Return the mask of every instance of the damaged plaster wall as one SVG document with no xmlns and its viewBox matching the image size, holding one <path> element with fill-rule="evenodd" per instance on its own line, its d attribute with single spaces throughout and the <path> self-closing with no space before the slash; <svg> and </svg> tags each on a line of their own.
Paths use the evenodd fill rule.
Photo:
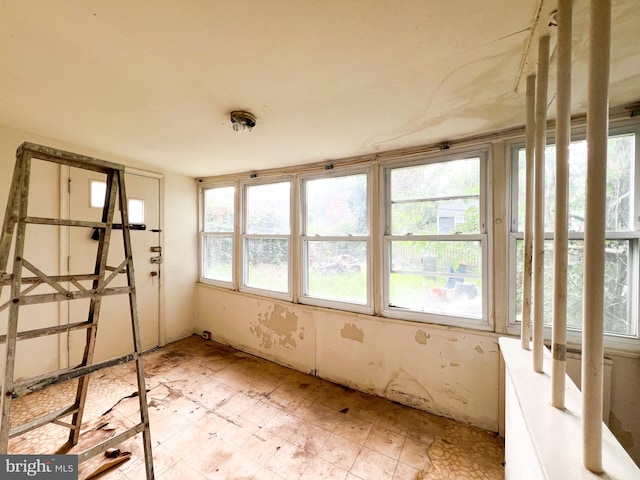
<svg viewBox="0 0 640 480">
<path fill-rule="evenodd" d="M 196 330 L 200 333 L 204 330 L 210 331 L 214 340 L 306 373 L 315 374 L 315 340 L 313 319 L 309 309 L 301 309 L 285 302 L 277 302 L 247 294 L 237 293 L 203 285 L 198 285 L 196 293 L 197 310 L 196 308 L 197 324 Z"/>
<path fill-rule="evenodd" d="M 364 315 L 282 302 L 204 285 L 197 285 L 197 331 L 209 330 L 215 340 L 307 373 L 316 373 L 319 377 L 427 411 L 473 424 L 494 431 L 498 430 L 498 403 L 499 356 L 496 336 L 485 332 L 471 332 L 431 325 L 385 319 Z"/>
<path fill-rule="evenodd" d="M 423 410 L 473 424 L 497 432 L 498 412 L 498 381 L 499 355 L 496 335 L 486 333 L 464 332 L 451 328 L 315 309 L 313 313 L 317 334 L 317 372 L 320 377 Z"/>
</svg>

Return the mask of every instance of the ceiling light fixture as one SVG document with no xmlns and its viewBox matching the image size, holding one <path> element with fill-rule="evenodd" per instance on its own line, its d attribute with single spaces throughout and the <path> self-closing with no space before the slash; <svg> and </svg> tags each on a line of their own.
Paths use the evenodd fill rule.
<svg viewBox="0 0 640 480">
<path fill-rule="evenodd" d="M 234 132 L 250 132 L 256 123 L 256 117 L 252 114 L 248 112 L 242 111 L 231 111 L 230 116 Z"/>
</svg>

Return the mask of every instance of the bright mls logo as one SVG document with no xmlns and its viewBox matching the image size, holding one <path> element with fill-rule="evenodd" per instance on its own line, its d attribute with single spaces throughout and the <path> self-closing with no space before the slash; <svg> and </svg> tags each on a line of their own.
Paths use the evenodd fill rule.
<svg viewBox="0 0 640 480">
<path fill-rule="evenodd" d="M 78 457 L 74 455 L 0 455 L 0 479 L 5 480 L 39 479 L 46 480 L 78 480 Z"/>
</svg>

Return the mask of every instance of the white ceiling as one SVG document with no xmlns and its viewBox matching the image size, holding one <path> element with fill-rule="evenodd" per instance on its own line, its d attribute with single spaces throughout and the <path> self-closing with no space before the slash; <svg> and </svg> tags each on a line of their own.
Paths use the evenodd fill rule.
<svg viewBox="0 0 640 480">
<path fill-rule="evenodd" d="M 520 125 L 524 118 L 523 76 L 536 62 L 526 46 L 546 29 L 553 4 L 539 0 L 436 1 L 422 0 L 133 0 L 2 0 L 0 12 L 0 124 L 103 152 L 143 162 L 154 169 L 202 176 L 277 167 L 340 158 L 448 140 Z M 637 0 L 614 0 L 611 106 L 640 100 L 640 17 Z M 575 0 L 574 112 L 585 112 L 587 0 Z M 234 109 L 246 109 L 257 115 L 257 125 L 251 133 L 233 133 L 228 114 Z M 550 85 L 550 100 L 556 86 Z"/>
</svg>

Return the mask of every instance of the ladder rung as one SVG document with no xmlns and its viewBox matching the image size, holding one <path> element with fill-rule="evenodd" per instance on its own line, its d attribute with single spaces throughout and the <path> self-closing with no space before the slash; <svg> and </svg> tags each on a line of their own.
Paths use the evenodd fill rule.
<svg viewBox="0 0 640 480">
<path fill-rule="evenodd" d="M 78 227 L 101 228 L 106 228 L 108 224 L 105 222 L 98 222 L 77 220 L 63 219 L 52 218 L 38 217 L 25 217 L 23 222 L 30 224 L 39 224 L 59 226 L 73 226 Z"/>
<path fill-rule="evenodd" d="M 100 277 L 96 274 L 78 274 L 75 275 L 47 276 L 47 278 L 54 282 L 59 282 L 80 281 L 95 280 Z M 21 284 L 27 284 L 42 283 L 42 279 L 38 277 L 21 277 Z M 12 274 L 0 275 L 0 286 L 12 284 Z"/>
<path fill-rule="evenodd" d="M 99 454 L 104 452 L 110 448 L 123 442 L 141 432 L 146 428 L 144 423 L 140 423 L 136 425 L 118 435 L 107 440 L 83 452 L 78 455 L 78 462 L 81 463 L 90 459 Z"/>
<path fill-rule="evenodd" d="M 65 325 L 61 325 L 53 327 L 48 327 L 20 332 L 17 335 L 17 340 L 22 340 L 40 337 L 43 336 L 56 334 L 90 327 L 95 324 L 86 321 Z M 0 335 L 0 344 L 5 343 L 6 341 L 6 335 Z"/>
<path fill-rule="evenodd" d="M 73 405 L 56 411 L 42 417 L 37 418 L 31 421 L 11 429 L 9 436 L 11 438 L 20 435 L 44 425 L 51 423 L 60 418 L 76 413 L 78 409 L 77 405 Z"/>
<path fill-rule="evenodd" d="M 106 288 L 99 292 L 95 290 L 79 291 L 70 292 L 66 295 L 59 293 L 53 293 L 33 295 L 23 296 L 19 297 L 20 301 L 20 305 L 28 305 L 62 301 L 69 300 L 73 300 L 103 296 L 127 294 L 134 291 L 133 287 L 124 286 L 120 287 Z"/>
<path fill-rule="evenodd" d="M 131 353 L 126 355 L 95 364 L 65 369 L 24 380 L 15 383 L 12 394 L 13 398 L 17 398 L 29 393 L 35 392 L 43 389 L 51 385 L 78 377 L 85 376 L 96 371 L 132 361 L 137 357 L 137 353 Z"/>
</svg>

